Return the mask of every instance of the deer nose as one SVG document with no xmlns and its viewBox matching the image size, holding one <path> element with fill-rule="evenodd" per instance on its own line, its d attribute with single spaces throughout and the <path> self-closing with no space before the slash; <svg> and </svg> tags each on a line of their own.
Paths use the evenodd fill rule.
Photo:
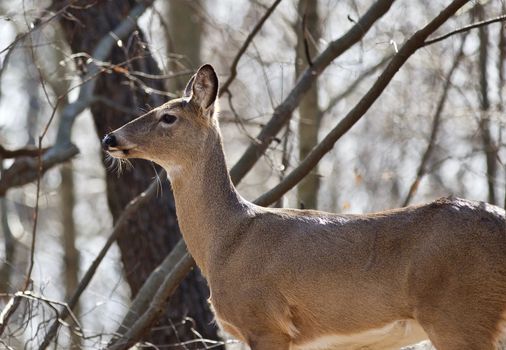
<svg viewBox="0 0 506 350">
<path fill-rule="evenodd" d="M 103 138 L 102 142 L 102 146 L 104 150 L 108 150 L 110 146 L 111 147 L 115 147 L 117 146 L 117 142 L 116 138 L 114 134 L 108 134 Z"/>
</svg>

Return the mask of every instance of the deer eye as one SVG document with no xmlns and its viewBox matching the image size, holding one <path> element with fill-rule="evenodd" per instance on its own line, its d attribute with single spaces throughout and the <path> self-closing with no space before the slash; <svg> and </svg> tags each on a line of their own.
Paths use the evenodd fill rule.
<svg viewBox="0 0 506 350">
<path fill-rule="evenodd" d="M 168 125 L 172 124 L 176 122 L 177 118 L 176 116 L 171 114 L 166 113 L 161 116 L 160 121 Z"/>
</svg>

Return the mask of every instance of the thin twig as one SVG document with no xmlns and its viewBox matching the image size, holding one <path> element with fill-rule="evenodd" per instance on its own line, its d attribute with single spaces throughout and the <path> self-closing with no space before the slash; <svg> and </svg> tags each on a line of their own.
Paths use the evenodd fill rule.
<svg viewBox="0 0 506 350">
<path fill-rule="evenodd" d="M 329 44 L 326 49 L 313 60 L 313 66 L 306 68 L 299 78 L 296 84 L 281 104 L 276 107 L 270 120 L 262 129 L 256 138 L 256 142 L 250 144 L 239 160 L 232 168 L 230 172 L 232 181 L 236 184 L 247 174 L 265 152 L 277 134 L 290 119 L 294 110 L 299 104 L 302 98 L 310 88 L 319 75 L 338 57 L 362 39 L 375 22 L 381 18 L 390 8 L 395 0 L 377 0 L 360 19 L 355 25 L 342 36 Z"/>
<path fill-rule="evenodd" d="M 254 137 L 253 137 L 249 134 L 244 121 L 242 118 L 240 118 L 234 105 L 232 101 L 233 97 L 232 93 L 228 90 L 227 92 L 228 98 L 229 107 L 234 117 L 234 122 L 241 132 L 252 141 L 254 141 Z"/>
<path fill-rule="evenodd" d="M 134 30 L 137 24 L 136 21 L 145 10 L 152 4 L 153 0 L 147 0 L 134 7 L 126 18 L 113 30 L 104 36 L 98 43 L 91 56 L 93 58 L 88 60 L 87 73 L 78 86 L 81 86 L 77 99 L 73 102 L 65 106 L 62 112 L 57 134 L 56 140 L 53 147 L 49 148 L 42 156 L 42 166 L 43 172 L 55 165 L 68 160 L 79 152 L 77 147 L 71 143 L 70 137 L 73 124 L 78 115 L 91 105 L 94 100 L 94 92 L 97 78 L 104 70 L 100 63 L 105 61 L 109 56 L 111 51 L 116 44 L 118 39 L 123 39 Z M 20 186 L 36 179 L 38 172 L 38 165 L 29 159 L 23 159 L 14 163 L 9 169 L 4 172 L 6 176 L 0 179 L 0 196 L 5 194 L 8 189 L 15 186 Z M 60 102 L 65 96 L 59 96 L 56 103 L 56 108 Z M 54 118 L 56 109 L 54 108 L 50 119 Z M 73 87 L 66 92 L 66 95 L 72 90 L 77 87 Z"/>
<path fill-rule="evenodd" d="M 467 35 L 463 37 L 463 38 L 458 52 L 450 69 L 444 78 L 444 87 L 436 109 L 434 114 L 431 132 L 427 146 L 427 147 L 421 159 L 415 178 L 411 184 L 408 192 L 401 206 L 407 206 L 410 202 L 415 194 L 419 186 L 419 184 L 422 178 L 427 172 L 427 165 L 434 149 L 439 128 L 442 114 L 447 98 L 451 86 L 451 82 L 453 75 L 457 68 L 463 56 L 465 43 Z"/>
<path fill-rule="evenodd" d="M 5 342 L 4 340 L 0 338 L 0 344 L 1 344 L 8 350 L 15 350 L 14 348 L 10 346 L 6 343 Z"/>
<path fill-rule="evenodd" d="M 73 310 L 82 294 L 90 282 L 103 259 L 112 245 L 118 238 L 122 232 L 125 232 L 124 227 L 130 219 L 133 213 L 137 212 L 138 209 L 155 195 L 157 190 L 157 183 L 155 180 L 147 189 L 136 197 L 127 205 L 118 219 L 108 239 L 82 278 L 72 296 L 67 302 L 68 308 L 69 310 Z M 39 347 L 39 350 L 45 349 L 50 343 L 56 334 L 60 325 L 59 320 L 55 320 L 49 329 L 43 341 Z M 61 320 L 65 320 L 69 313 L 64 309 L 61 313 L 60 318 Z M 165 178 L 167 174 L 163 173 L 160 177 Z"/>
<path fill-rule="evenodd" d="M 164 261 L 170 261 L 172 268 L 163 280 L 159 287 L 154 289 L 156 292 L 151 300 L 147 309 L 142 315 L 138 315 L 134 324 L 125 332 L 123 336 L 112 343 L 107 349 L 110 350 L 118 350 L 129 349 L 144 333 L 147 327 L 153 323 L 165 308 L 167 300 L 186 276 L 195 263 L 193 258 L 187 253 L 185 243 L 181 240 Z"/>
<path fill-rule="evenodd" d="M 129 71 L 129 74 L 136 76 L 142 77 L 147 79 L 158 80 L 164 80 L 176 78 L 183 76 L 188 76 L 194 72 L 193 70 L 183 70 L 176 73 L 162 74 L 150 74 L 140 71 Z"/>
<path fill-rule="evenodd" d="M 41 70 L 37 62 L 35 51 L 32 38 L 32 34 L 25 36 L 28 43 L 28 47 L 31 57 L 33 64 L 35 67 L 38 74 L 40 84 L 46 98 L 46 101 L 51 108 L 54 108 L 53 104 L 51 101 L 50 97 L 43 79 Z M 30 29 L 30 24 L 28 20 L 25 5 L 25 0 L 22 1 L 23 16 L 26 26 Z"/>
<path fill-rule="evenodd" d="M 0 314 L 0 338 L 1 340 L 1 336 L 5 330 L 11 317 L 20 305 L 21 299 L 19 296 L 13 296 L 13 297 L 9 299 L 9 300 Z"/>
<path fill-rule="evenodd" d="M 42 28 L 49 23 L 58 16 L 66 11 L 66 10 L 70 5 L 71 4 L 66 4 L 66 5 L 56 12 L 51 16 L 42 21 L 39 21 L 38 24 L 30 28 L 27 32 L 17 35 L 15 39 L 7 46 L 1 50 L 0 51 L 0 55 L 16 46 L 18 42 L 24 40 L 24 38 L 30 35 L 34 32 Z"/>
<path fill-rule="evenodd" d="M 44 136 L 44 134 L 39 137 L 38 143 L 39 147 L 39 153 L 37 161 L 38 163 L 38 172 L 36 190 L 36 195 L 34 212 L 33 217 L 32 239 L 30 249 L 29 262 L 28 271 L 25 280 L 23 291 L 26 291 L 31 283 L 31 275 L 33 270 L 34 262 L 35 250 L 36 236 L 38 224 L 39 212 L 40 186 L 42 174 L 42 143 Z M 48 126 L 51 121 L 51 119 L 48 123 Z"/>
<path fill-rule="evenodd" d="M 426 40 L 423 46 L 427 46 L 436 43 L 456 34 L 464 32 L 494 23 L 499 22 L 506 21 L 506 14 L 491 19 L 485 20 L 468 25 L 452 31 L 443 35 L 434 38 L 429 40 Z"/>
<path fill-rule="evenodd" d="M 77 100 L 67 106 L 62 113 L 61 122 L 59 126 L 56 143 L 64 145 L 70 143 L 70 134 L 71 128 L 77 116 L 88 107 L 92 100 L 97 80 L 96 78 L 103 68 L 96 64 L 95 61 L 105 61 L 116 44 L 119 39 L 123 39 L 133 31 L 137 25 L 137 20 L 144 12 L 148 6 L 152 4 L 153 0 L 149 0 L 138 4 L 119 25 L 101 39 L 94 50 L 92 55 L 93 59 L 88 62 L 87 73 L 84 79 L 87 82 L 81 86 Z"/>
<path fill-rule="evenodd" d="M 15 44 L 11 46 L 5 55 L 2 63 L 2 67 L 0 69 L 0 97 L 2 94 L 2 80 L 3 74 L 4 74 L 9 63 L 11 57 L 16 47 L 16 44 Z M 17 37 L 16 35 L 16 39 L 17 39 L 19 35 L 19 33 Z M 14 41 L 17 43 L 17 40 Z"/>
<path fill-rule="evenodd" d="M 356 77 L 348 87 L 344 91 L 333 97 L 332 97 L 327 105 L 321 112 L 321 117 L 327 114 L 341 101 L 355 91 L 358 86 L 367 78 L 369 77 L 388 62 L 394 55 L 388 55 L 384 57 L 377 63 L 361 73 L 358 77 Z"/>
<path fill-rule="evenodd" d="M 237 69 L 238 63 L 242 56 L 246 51 L 249 45 L 253 39 L 260 30 L 265 22 L 270 16 L 275 9 L 279 4 L 282 0 L 275 0 L 273 4 L 269 8 L 252 30 L 249 34 L 241 47 L 237 53 L 231 65 L 229 78 L 223 83 L 220 89 L 219 96 L 221 96 L 224 92 L 228 90 L 230 85 L 237 75 Z"/>
<path fill-rule="evenodd" d="M 274 202 L 304 178 L 316 165 L 322 157 L 332 149 L 335 143 L 339 139 L 354 125 L 361 119 L 372 105 L 382 93 L 397 72 L 403 65 L 411 55 L 424 45 L 425 39 L 457 11 L 461 7 L 466 4 L 469 0 L 454 0 L 451 4 L 446 7 L 441 13 L 422 29 L 416 32 L 403 46 L 393 58 L 380 76 L 362 99 L 355 106 L 326 136 L 308 155 L 284 180 L 272 189 L 261 196 L 255 201 L 256 204 L 265 206 Z"/>
<path fill-rule="evenodd" d="M 43 130 L 38 139 L 37 170 L 37 179 L 35 205 L 33 215 L 33 224 L 30 248 L 28 267 L 23 286 L 22 292 L 26 292 L 33 282 L 31 278 L 35 259 L 35 250 L 39 213 L 39 206 L 41 179 L 43 172 L 43 167 L 42 160 L 43 150 L 42 143 L 51 124 L 58 104 L 53 107 L 53 111 Z M 20 297 L 17 295 L 11 299 L 10 307 L 3 311 L 0 321 L 0 337 L 6 328 L 10 318 L 19 306 L 21 301 Z M 41 70 L 38 70 L 40 79 L 43 86 Z M 35 56 L 32 48 L 32 58 L 35 65 Z"/>
<path fill-rule="evenodd" d="M 64 322 L 61 319 L 60 314 L 56 308 L 52 304 L 60 306 L 67 310 L 72 320 L 75 324 L 77 329 L 82 333 L 82 328 L 76 316 L 65 302 L 63 302 L 45 297 L 41 295 L 36 294 L 31 291 L 25 291 L 23 292 L 19 291 L 14 294 L 17 296 L 33 300 L 37 300 L 42 301 L 49 305 L 51 305 L 53 309 L 57 315 L 60 322 Z"/>
</svg>

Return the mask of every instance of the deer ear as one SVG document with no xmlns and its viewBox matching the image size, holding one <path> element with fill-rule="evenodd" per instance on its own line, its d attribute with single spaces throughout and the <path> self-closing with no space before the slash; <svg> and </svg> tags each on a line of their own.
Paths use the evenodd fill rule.
<svg viewBox="0 0 506 350">
<path fill-rule="evenodd" d="M 212 66 L 207 64 L 199 68 L 196 74 L 189 81 L 185 89 L 185 97 L 190 97 L 190 99 L 199 105 L 204 109 L 207 109 L 211 107 L 217 98 L 219 81 L 216 74 Z"/>
<path fill-rule="evenodd" d="M 184 90 L 183 98 L 191 98 L 193 85 L 195 78 L 196 75 L 193 75 L 188 82 Z"/>
</svg>

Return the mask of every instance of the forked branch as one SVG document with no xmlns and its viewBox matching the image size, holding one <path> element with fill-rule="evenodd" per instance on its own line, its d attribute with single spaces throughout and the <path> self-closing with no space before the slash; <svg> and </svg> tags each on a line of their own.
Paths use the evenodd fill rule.
<svg viewBox="0 0 506 350">
<path fill-rule="evenodd" d="M 450 69 L 444 78 L 444 85 L 442 93 L 440 97 L 434 114 L 431 132 L 427 146 L 419 164 L 415 178 L 411 184 L 407 194 L 401 206 L 406 206 L 410 203 L 418 188 L 422 178 L 427 172 L 427 166 L 434 150 L 438 133 L 440 127 L 442 114 L 452 82 L 452 78 L 463 56 L 464 50 L 464 45 L 466 40 L 466 36 L 464 36 L 461 43 L 459 50 Z"/>
<path fill-rule="evenodd" d="M 122 322 L 118 332 L 121 336 L 110 343 L 108 349 L 111 350 L 128 349 L 136 343 L 145 333 L 149 326 L 154 323 L 165 307 L 169 298 L 191 269 L 195 264 L 193 259 L 186 250 L 186 245 L 181 239 L 171 252 L 164 260 L 157 269 L 153 271 L 133 302 L 132 306 Z"/>
<path fill-rule="evenodd" d="M 73 310 L 82 294 L 90 282 L 103 259 L 112 245 L 118 238 L 122 232 L 125 232 L 124 228 L 131 218 L 134 213 L 136 213 L 139 208 L 153 197 L 157 192 L 158 184 L 155 180 L 150 186 L 131 201 L 129 203 L 125 208 L 121 215 L 118 219 L 113 229 L 106 242 L 80 281 L 79 284 L 71 297 L 67 302 L 67 307 L 63 309 L 58 319 L 55 320 L 50 327 L 43 341 L 39 347 L 39 350 L 46 349 L 52 340 L 56 335 L 61 324 L 60 320 L 64 320 L 70 315 L 69 311 Z M 166 174 L 164 172 L 160 177 L 165 180 Z"/>
<path fill-rule="evenodd" d="M 333 147 L 335 143 L 361 119 L 372 105 L 379 97 L 397 72 L 408 59 L 413 54 L 420 48 L 424 46 L 426 38 L 438 28 L 460 8 L 468 2 L 468 0 L 455 0 L 427 25 L 412 36 L 407 41 L 393 58 L 386 68 L 366 94 L 355 106 L 325 137 L 308 155 L 285 179 L 272 189 L 258 198 L 255 203 L 259 205 L 268 205 L 274 202 L 301 181 Z"/>
<path fill-rule="evenodd" d="M 268 9 L 253 29 L 249 34 L 241 47 L 237 53 L 231 65 L 229 78 L 222 84 L 219 94 L 221 96 L 224 92 L 228 91 L 230 85 L 237 76 L 237 68 L 239 61 L 242 56 L 246 51 L 253 39 L 260 30 L 265 22 L 270 16 L 282 0 L 276 0 Z"/>
<path fill-rule="evenodd" d="M 78 115 L 88 108 L 94 100 L 94 93 L 96 82 L 96 78 L 102 73 L 103 67 L 94 63 L 106 60 L 119 39 L 123 39 L 129 35 L 137 26 L 137 20 L 152 3 L 152 0 L 142 2 L 135 7 L 123 21 L 116 28 L 101 39 L 92 54 L 93 59 L 89 60 L 87 68 L 87 73 L 83 78 L 83 83 L 80 89 L 78 97 L 75 102 L 68 104 L 63 108 L 55 144 L 44 153 L 41 159 L 41 168 L 43 173 L 55 165 L 69 160 L 78 153 L 77 147 L 71 143 L 70 137 L 73 124 Z M 10 168 L 5 171 L 5 176 L 0 181 L 0 196 L 5 195 L 6 191 L 10 188 L 24 185 L 37 179 L 39 172 L 38 162 L 32 159 L 23 158 L 15 162 Z M 54 117 L 57 107 L 64 96 L 59 96 L 54 108 L 50 120 Z"/>
<path fill-rule="evenodd" d="M 330 64 L 335 59 L 345 52 L 360 40 L 367 33 L 374 23 L 386 13 L 390 8 L 395 0 L 377 0 L 351 29 L 338 39 L 330 43 L 326 49 L 313 60 L 313 65 L 309 67 L 302 73 L 294 87 L 282 103 L 276 107 L 272 117 L 258 135 L 255 142 L 250 145 L 239 160 L 233 167 L 230 172 L 232 180 L 236 185 L 254 165 L 266 150 L 277 134 L 290 119 L 294 110 L 299 104 L 302 98 L 318 77 Z"/>
</svg>

